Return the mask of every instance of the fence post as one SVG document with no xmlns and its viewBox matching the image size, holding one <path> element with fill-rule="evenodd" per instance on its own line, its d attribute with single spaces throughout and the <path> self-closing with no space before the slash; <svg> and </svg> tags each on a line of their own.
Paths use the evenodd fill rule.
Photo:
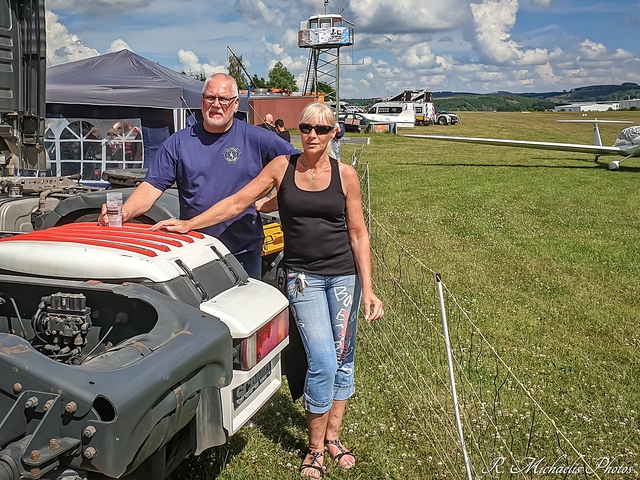
<svg viewBox="0 0 640 480">
<path fill-rule="evenodd" d="M 453 362 L 449 335 L 444 300 L 440 274 L 436 273 L 436 278 L 438 293 L 440 304 L 444 337 L 448 363 L 450 380 L 454 406 L 456 422 L 462 448 L 467 476 L 468 480 L 473 480 L 470 460 L 468 456 L 460 417 L 458 400 L 457 397 Z"/>
</svg>

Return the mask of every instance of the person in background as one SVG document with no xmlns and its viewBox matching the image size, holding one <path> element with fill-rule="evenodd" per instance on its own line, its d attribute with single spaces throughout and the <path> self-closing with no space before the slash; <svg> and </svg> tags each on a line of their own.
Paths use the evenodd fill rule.
<svg viewBox="0 0 640 480">
<path fill-rule="evenodd" d="M 331 141 L 331 145 L 332 153 L 333 158 L 340 160 L 340 143 L 345 133 L 345 128 L 344 123 L 340 122 L 337 124 L 338 131 L 334 137 Z"/>
<path fill-rule="evenodd" d="M 308 360 L 303 396 L 308 428 L 309 449 L 300 469 L 301 474 L 310 478 L 319 478 L 324 474 L 324 449 L 343 469 L 355 466 L 355 455 L 340 441 L 340 431 L 347 401 L 354 393 L 354 360 L 358 306 L 362 297 L 365 320 L 373 321 L 383 316 L 383 305 L 372 289 L 370 244 L 361 203 L 359 180 L 355 169 L 328 156 L 329 143 L 338 132 L 335 114 L 328 106 L 313 102 L 302 111 L 299 124 L 303 153 L 289 156 L 279 156 L 269 163 L 258 176 L 243 189 L 200 214 L 188 219 L 170 219 L 159 222 L 151 228 L 176 232 L 185 232 L 226 221 L 267 195 L 275 188 L 284 237 L 284 263 L 287 270 L 287 293 Z"/>
<path fill-rule="evenodd" d="M 269 113 L 265 115 L 264 122 L 258 125 L 260 127 L 264 129 L 268 130 L 272 132 L 276 132 L 276 127 L 275 127 L 273 115 Z"/>
<path fill-rule="evenodd" d="M 275 127 L 277 135 L 284 139 L 286 141 L 290 143 L 291 141 L 291 137 L 289 132 L 285 129 L 285 125 L 283 120 L 278 118 L 275 122 Z"/>
<path fill-rule="evenodd" d="M 265 130 L 234 119 L 239 103 L 236 81 L 227 74 L 218 73 L 208 77 L 203 86 L 201 108 L 204 120 L 177 132 L 164 142 L 157 153 L 156 161 L 150 165 L 144 182 L 139 185 L 122 207 L 123 222 L 143 214 L 149 210 L 164 191 L 175 183 L 178 189 L 181 218 L 188 219 L 201 214 L 218 201 L 239 191 L 258 175 L 264 166 L 274 158 L 282 155 L 300 153 L 292 145 Z M 236 257 L 250 276 L 254 278 L 261 278 L 261 253 L 264 236 L 260 217 L 253 204 L 248 206 L 221 224 L 202 227 L 200 231 L 219 238 Z M 107 225 L 106 205 L 102 206 L 99 224 Z"/>
<path fill-rule="evenodd" d="M 110 128 L 107 135 L 108 141 L 106 142 L 108 158 L 112 160 L 138 161 L 139 163 L 142 159 L 142 143 L 138 141 L 134 142 L 130 140 L 141 140 L 141 135 L 139 129 L 127 121 L 118 121 Z M 124 168 L 121 164 L 120 168 Z"/>
</svg>

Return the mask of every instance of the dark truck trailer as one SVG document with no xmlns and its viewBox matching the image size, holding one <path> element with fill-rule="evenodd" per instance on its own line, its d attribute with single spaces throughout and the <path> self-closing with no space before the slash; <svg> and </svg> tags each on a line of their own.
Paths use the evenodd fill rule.
<svg viewBox="0 0 640 480">
<path fill-rule="evenodd" d="M 43 138 L 45 111 L 46 37 L 44 0 L 0 0 L 0 165 L 4 175 L 15 175 L 24 170 L 38 171 L 46 169 L 46 157 L 43 145 Z"/>
<path fill-rule="evenodd" d="M 286 298 L 274 287 L 248 277 L 233 255 L 216 239 L 200 233 L 181 234 L 149 231 L 146 224 L 127 224 L 122 227 L 101 227 L 93 223 L 74 223 L 0 239 L 0 480 L 16 480 L 24 478 L 59 480 L 122 478 L 131 479 L 165 479 L 185 456 L 225 442 L 264 405 L 281 386 L 281 352 L 288 343 L 288 306 Z"/>
</svg>

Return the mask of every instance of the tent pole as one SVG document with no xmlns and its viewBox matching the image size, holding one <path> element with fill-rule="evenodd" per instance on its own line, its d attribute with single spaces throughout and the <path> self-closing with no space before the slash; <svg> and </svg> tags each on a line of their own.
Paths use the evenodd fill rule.
<svg viewBox="0 0 640 480">
<path fill-rule="evenodd" d="M 174 128 L 174 132 L 176 132 L 184 128 L 186 123 L 184 117 L 185 113 L 185 109 L 174 109 L 173 112 Z"/>
</svg>

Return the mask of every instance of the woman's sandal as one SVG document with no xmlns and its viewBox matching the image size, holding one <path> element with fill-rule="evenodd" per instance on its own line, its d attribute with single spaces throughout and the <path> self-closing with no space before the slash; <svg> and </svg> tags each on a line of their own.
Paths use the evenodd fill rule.
<svg viewBox="0 0 640 480">
<path fill-rule="evenodd" d="M 351 451 L 344 447 L 339 438 L 333 440 L 325 440 L 325 446 L 329 452 L 332 459 L 337 462 L 342 468 L 347 469 L 354 467 L 356 463 L 344 465 L 340 464 L 340 460 L 345 456 L 351 456 L 355 461 L 355 455 Z M 334 456 L 331 453 L 327 446 L 332 445 L 338 449 L 340 453 Z"/>
<path fill-rule="evenodd" d="M 324 474 L 324 470 L 323 466 L 319 464 L 318 459 L 324 455 L 324 452 L 309 449 L 308 454 L 312 456 L 312 462 L 307 464 L 303 463 L 300 468 L 300 472 L 304 477 L 311 478 L 322 478 Z M 318 477 L 314 477 L 310 475 L 306 475 L 303 471 L 307 469 L 311 469 L 317 471 L 319 475 Z"/>
</svg>

